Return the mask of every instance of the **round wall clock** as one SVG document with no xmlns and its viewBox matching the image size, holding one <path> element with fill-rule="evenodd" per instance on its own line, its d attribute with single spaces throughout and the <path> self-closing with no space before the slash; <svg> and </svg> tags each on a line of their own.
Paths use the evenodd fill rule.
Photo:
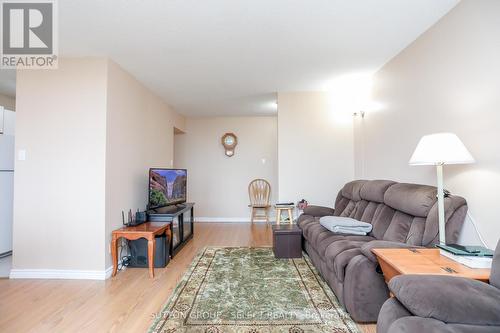
<svg viewBox="0 0 500 333">
<path fill-rule="evenodd" d="M 234 154 L 235 148 L 237 144 L 237 138 L 235 134 L 233 133 L 226 133 L 222 136 L 221 140 L 223 147 L 224 145 L 225 151 L 225 155 L 231 158 Z"/>
</svg>

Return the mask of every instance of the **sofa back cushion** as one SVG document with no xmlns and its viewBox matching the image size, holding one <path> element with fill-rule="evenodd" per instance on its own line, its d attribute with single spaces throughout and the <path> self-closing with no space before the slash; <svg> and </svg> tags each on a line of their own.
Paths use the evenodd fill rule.
<svg viewBox="0 0 500 333">
<path fill-rule="evenodd" d="M 393 208 L 404 213 L 414 216 L 422 217 L 426 217 L 431 209 L 437 201 L 437 191 L 436 187 L 424 185 L 399 183 L 393 185 L 388 188 L 384 195 L 384 203 Z"/>
<path fill-rule="evenodd" d="M 380 240 L 401 242 L 413 245 L 422 245 L 427 246 L 437 242 L 438 238 L 437 211 L 437 191 L 435 187 L 424 185 L 398 183 L 386 180 L 357 180 L 348 183 L 342 188 L 337 197 L 335 204 L 335 215 L 349 217 L 372 224 L 373 228 L 370 235 Z M 459 231 L 463 223 L 467 209 L 466 202 L 462 197 L 450 196 L 445 199 L 445 210 L 447 222 L 447 241 L 452 242 L 457 241 Z"/>
<path fill-rule="evenodd" d="M 491 271 L 490 280 L 490 284 L 500 289 L 500 240 L 497 244 L 493 260 Z"/>
</svg>

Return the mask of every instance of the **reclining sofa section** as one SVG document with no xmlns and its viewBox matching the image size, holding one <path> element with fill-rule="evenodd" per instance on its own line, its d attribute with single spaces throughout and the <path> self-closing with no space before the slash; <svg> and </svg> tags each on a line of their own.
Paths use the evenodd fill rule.
<svg viewBox="0 0 500 333">
<path fill-rule="evenodd" d="M 358 180 L 347 183 L 341 190 L 335 200 L 335 209 L 316 206 L 307 207 L 297 221 L 303 233 L 303 246 L 313 263 L 333 290 L 339 300 L 356 322 L 376 322 L 382 303 L 389 297 L 389 291 L 381 273 L 377 272 L 378 263 L 370 249 L 384 247 L 393 248 L 416 247 L 420 246 L 429 247 L 438 242 L 437 189 L 431 186 L 401 183 L 385 180 Z M 320 225 L 319 218 L 328 215 L 351 217 L 361 221 L 371 223 L 373 227 L 372 232 L 367 237 L 333 233 Z M 445 198 L 446 235 L 447 243 L 456 243 L 467 212 L 467 204 L 464 198 L 450 195 Z"/>
</svg>

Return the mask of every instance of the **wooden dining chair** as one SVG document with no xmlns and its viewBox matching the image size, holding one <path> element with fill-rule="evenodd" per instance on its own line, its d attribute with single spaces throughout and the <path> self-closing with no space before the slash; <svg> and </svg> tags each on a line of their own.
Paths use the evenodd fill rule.
<svg viewBox="0 0 500 333">
<path fill-rule="evenodd" d="M 270 201 L 271 186 L 270 186 L 269 182 L 263 179 L 256 179 L 249 183 L 248 189 L 250 201 L 251 213 L 251 222 L 253 223 L 255 219 L 260 219 L 269 222 L 268 210 L 270 207 L 269 201 Z M 263 214 L 259 215 L 258 214 L 259 211 L 263 211 Z"/>
</svg>

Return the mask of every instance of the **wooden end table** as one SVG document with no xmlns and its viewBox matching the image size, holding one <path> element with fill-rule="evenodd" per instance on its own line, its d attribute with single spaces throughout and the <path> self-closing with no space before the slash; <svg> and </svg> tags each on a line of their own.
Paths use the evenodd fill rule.
<svg viewBox="0 0 500 333">
<path fill-rule="evenodd" d="M 470 268 L 453 260 L 441 255 L 439 249 L 416 248 L 412 249 L 393 249 L 386 248 L 382 249 L 371 249 L 376 256 L 383 272 L 385 281 L 388 282 L 395 276 L 405 274 L 438 275 L 464 277 L 488 283 L 491 269 L 478 269 Z"/>
<path fill-rule="evenodd" d="M 122 237 L 128 240 L 136 240 L 144 237 L 148 242 L 148 256 L 149 272 L 150 278 L 154 278 L 155 236 L 166 234 L 170 243 L 172 235 L 169 222 L 147 222 L 137 226 L 128 226 L 112 231 L 112 239 L 111 248 L 113 264 L 113 268 L 112 277 L 116 275 L 118 268 L 118 239 Z"/>
</svg>

